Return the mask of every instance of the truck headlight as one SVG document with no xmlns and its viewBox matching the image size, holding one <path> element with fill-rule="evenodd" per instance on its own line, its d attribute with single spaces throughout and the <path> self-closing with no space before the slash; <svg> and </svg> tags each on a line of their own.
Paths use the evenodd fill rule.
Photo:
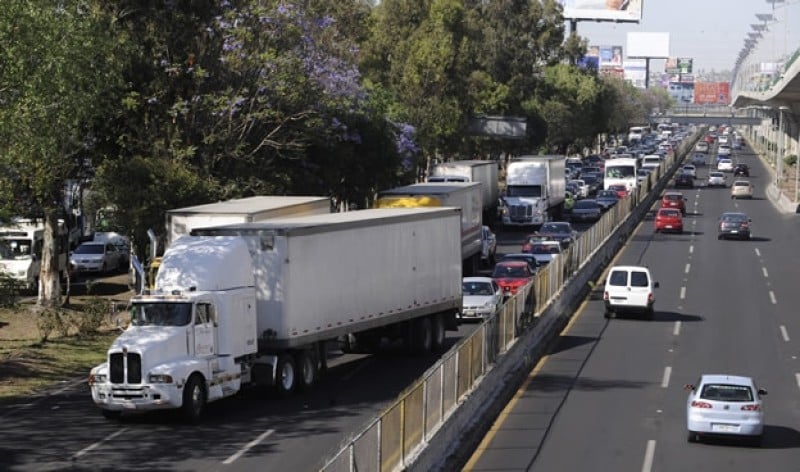
<svg viewBox="0 0 800 472">
<path fill-rule="evenodd" d="M 103 374 L 90 374 L 89 379 L 89 385 L 106 383 L 107 380 L 107 376 Z"/>
<path fill-rule="evenodd" d="M 160 384 L 169 384 L 174 382 L 172 376 L 164 374 L 149 374 L 148 379 L 149 383 Z"/>
</svg>

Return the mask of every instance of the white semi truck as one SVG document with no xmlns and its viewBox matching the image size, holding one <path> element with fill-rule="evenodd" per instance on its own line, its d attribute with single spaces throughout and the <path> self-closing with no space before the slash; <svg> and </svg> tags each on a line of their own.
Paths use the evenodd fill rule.
<svg viewBox="0 0 800 472">
<path fill-rule="evenodd" d="M 385 338 L 402 339 L 411 352 L 435 351 L 443 345 L 446 329 L 457 329 L 456 315 L 462 303 L 461 280 L 460 214 L 454 208 L 367 210 L 290 218 L 198 229 L 172 243 L 163 256 L 154 290 L 131 298 L 131 324 L 111 345 L 105 362 L 92 369 L 89 380 L 93 401 L 109 419 L 124 413 L 179 408 L 189 421 L 198 421 L 207 403 L 234 395 L 247 385 L 270 385 L 286 396 L 297 389 L 311 388 L 325 364 L 329 341 L 344 339 L 368 350 L 377 348 Z"/>
<path fill-rule="evenodd" d="M 426 181 L 431 183 L 454 182 L 481 182 L 482 188 L 483 220 L 484 224 L 490 224 L 496 220 L 497 216 L 499 193 L 499 183 L 497 162 L 488 160 L 460 160 L 440 163 L 433 167 Z"/>
<path fill-rule="evenodd" d="M 482 219 L 482 191 L 481 184 L 477 182 L 448 182 L 444 183 L 420 183 L 386 190 L 379 192 L 375 204 L 375 208 L 410 208 L 433 207 L 452 207 L 459 208 L 461 212 L 461 233 L 460 237 L 464 276 L 477 275 L 481 261 Z"/>
<path fill-rule="evenodd" d="M 539 226 L 548 221 L 562 217 L 566 188 L 565 170 L 566 160 L 565 156 L 521 156 L 512 159 L 507 166 L 505 195 L 501 198 L 501 221 L 503 226 Z"/>
</svg>

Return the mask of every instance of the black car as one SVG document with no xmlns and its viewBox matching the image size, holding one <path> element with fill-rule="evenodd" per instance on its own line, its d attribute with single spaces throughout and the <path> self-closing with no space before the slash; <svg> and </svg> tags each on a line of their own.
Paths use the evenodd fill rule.
<svg viewBox="0 0 800 472">
<path fill-rule="evenodd" d="M 602 190 L 597 193 L 595 200 L 601 206 L 603 210 L 607 210 L 615 205 L 620 200 L 616 192 L 612 190 Z"/>
<path fill-rule="evenodd" d="M 750 175 L 749 168 L 747 164 L 745 164 L 739 163 L 734 166 L 734 168 L 733 172 L 734 176 L 742 176 L 749 177 Z"/>
<path fill-rule="evenodd" d="M 577 231 L 573 229 L 570 222 L 558 221 L 556 222 L 547 222 L 541 225 L 541 226 L 537 232 L 537 234 L 551 240 L 559 241 L 564 248 L 568 247 L 574 240 L 577 236 Z"/>
<path fill-rule="evenodd" d="M 687 174 L 680 174 L 675 177 L 674 186 L 676 188 L 694 188 L 694 179 L 691 175 Z"/>
<path fill-rule="evenodd" d="M 727 239 L 732 238 L 749 240 L 751 236 L 751 228 L 750 226 L 751 220 L 745 213 L 739 212 L 725 212 L 719 217 L 718 239 Z"/>
</svg>

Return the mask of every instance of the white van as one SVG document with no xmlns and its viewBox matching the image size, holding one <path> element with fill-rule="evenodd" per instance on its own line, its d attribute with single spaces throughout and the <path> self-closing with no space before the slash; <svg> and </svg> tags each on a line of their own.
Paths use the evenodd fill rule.
<svg viewBox="0 0 800 472">
<path fill-rule="evenodd" d="M 658 282 L 654 282 L 648 268 L 639 266 L 614 266 L 609 270 L 604 289 L 605 317 L 609 318 L 620 313 L 633 313 L 642 314 L 648 319 L 652 319 L 654 312 L 654 304 L 655 300 L 654 289 L 659 287 Z"/>
<path fill-rule="evenodd" d="M 662 161 L 661 156 L 657 155 L 645 155 L 642 159 L 641 168 L 652 168 L 656 169 L 660 167 Z"/>
</svg>

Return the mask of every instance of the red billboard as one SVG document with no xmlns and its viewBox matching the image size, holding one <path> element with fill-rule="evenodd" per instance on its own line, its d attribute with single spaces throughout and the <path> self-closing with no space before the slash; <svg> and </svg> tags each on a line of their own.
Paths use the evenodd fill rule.
<svg viewBox="0 0 800 472">
<path fill-rule="evenodd" d="M 713 104 L 730 105 L 730 84 L 727 82 L 694 82 L 694 104 Z"/>
</svg>

